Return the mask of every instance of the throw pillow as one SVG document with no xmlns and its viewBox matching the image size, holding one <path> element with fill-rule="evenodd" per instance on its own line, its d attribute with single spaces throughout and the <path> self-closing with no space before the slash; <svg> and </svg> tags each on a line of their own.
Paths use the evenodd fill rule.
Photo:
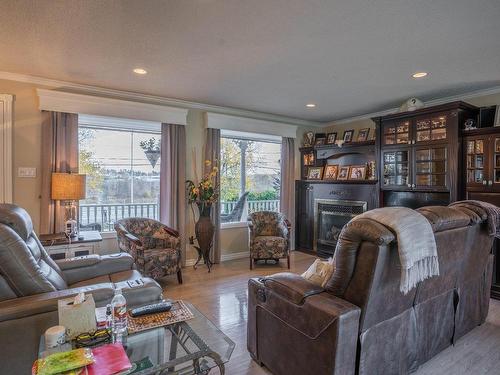
<svg viewBox="0 0 500 375">
<path fill-rule="evenodd" d="M 313 283 L 322 287 L 326 287 L 325 286 L 331 277 L 335 269 L 334 260 L 335 259 L 331 258 L 325 261 L 318 259 L 317 258 L 314 262 L 301 276 L 307 280 Z"/>
</svg>

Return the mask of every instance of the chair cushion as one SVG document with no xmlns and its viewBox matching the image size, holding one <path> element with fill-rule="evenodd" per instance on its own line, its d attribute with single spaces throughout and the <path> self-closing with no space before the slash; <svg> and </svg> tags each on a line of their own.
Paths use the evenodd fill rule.
<svg viewBox="0 0 500 375">
<path fill-rule="evenodd" d="M 138 258 L 136 261 L 139 268 L 143 273 L 143 274 L 151 277 L 155 279 L 168 275 L 176 273 L 180 268 L 180 252 L 176 249 L 167 248 L 165 249 L 148 249 L 144 250 L 144 258 Z"/>
<path fill-rule="evenodd" d="M 275 259 L 282 258 L 287 256 L 287 241 L 285 238 L 274 236 L 257 236 L 254 240 L 251 249 L 251 254 L 252 258 L 261 259 Z"/>
</svg>

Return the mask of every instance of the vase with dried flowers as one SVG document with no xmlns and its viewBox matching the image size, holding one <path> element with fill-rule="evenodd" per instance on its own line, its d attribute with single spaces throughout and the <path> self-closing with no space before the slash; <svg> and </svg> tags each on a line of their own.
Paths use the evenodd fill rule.
<svg viewBox="0 0 500 375">
<path fill-rule="evenodd" d="M 196 156 L 193 151 L 193 168 L 195 179 L 186 181 L 188 201 L 191 207 L 194 217 L 196 221 L 195 225 L 195 233 L 198 246 L 194 245 L 194 238 L 192 236 L 189 238 L 190 244 L 194 246 L 198 252 L 198 258 L 194 266 L 195 270 L 202 258 L 210 273 L 213 264 L 210 259 L 210 252 L 212 247 L 215 228 L 211 219 L 211 213 L 213 205 L 218 201 L 219 195 L 219 188 L 216 183 L 217 179 L 218 169 L 217 165 L 212 165 L 212 161 L 206 160 L 204 164 L 207 171 L 199 181 L 196 166 Z M 196 220 L 194 206 L 197 206 L 198 215 L 198 219 Z"/>
</svg>

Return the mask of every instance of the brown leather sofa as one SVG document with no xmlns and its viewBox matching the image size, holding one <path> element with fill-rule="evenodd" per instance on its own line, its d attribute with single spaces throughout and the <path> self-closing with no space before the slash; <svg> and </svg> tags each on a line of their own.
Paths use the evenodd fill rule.
<svg viewBox="0 0 500 375">
<path fill-rule="evenodd" d="M 46 329 L 58 324 L 57 299 L 74 296 L 80 292 L 92 293 L 97 306 L 103 306 L 110 302 L 116 288 L 121 288 L 130 306 L 159 301 L 162 295 L 162 288 L 153 280 L 142 276 L 133 266 L 133 260 L 130 255 L 122 253 L 105 256 L 92 255 L 55 262 L 49 257 L 33 230 L 31 219 L 25 210 L 14 205 L 0 204 L 0 344 L 0 374 L 29 374 L 34 360 L 37 358 L 40 338 Z M 131 282 L 142 280 L 137 287 Z"/>
<path fill-rule="evenodd" d="M 486 210 L 461 207 L 439 207 L 435 206 L 418 209 L 432 224 L 437 245 L 441 275 L 420 283 L 405 296 L 399 291 L 400 267 L 395 236 L 384 226 L 372 220 L 362 219 L 351 221 L 344 229 L 336 249 L 336 270 L 324 290 L 295 274 L 285 273 L 249 280 L 248 334 L 247 339 L 248 349 L 254 359 L 276 375 L 335 374 L 409 374 L 468 332 L 485 321 L 488 311 L 493 257 L 490 253 L 494 239 L 488 230 Z"/>
</svg>

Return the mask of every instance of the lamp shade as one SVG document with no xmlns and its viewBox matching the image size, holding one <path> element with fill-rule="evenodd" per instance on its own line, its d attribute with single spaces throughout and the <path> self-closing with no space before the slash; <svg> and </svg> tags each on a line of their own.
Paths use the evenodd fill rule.
<svg viewBox="0 0 500 375">
<path fill-rule="evenodd" d="M 86 175 L 82 174 L 66 173 L 52 173 L 51 180 L 51 198 L 54 200 L 78 200 L 86 198 Z"/>
</svg>

